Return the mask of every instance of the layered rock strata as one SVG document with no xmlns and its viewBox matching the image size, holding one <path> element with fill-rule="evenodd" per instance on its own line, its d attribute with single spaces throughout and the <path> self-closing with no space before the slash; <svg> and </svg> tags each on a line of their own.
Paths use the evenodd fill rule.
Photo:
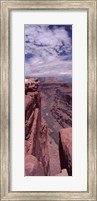
<svg viewBox="0 0 97 201">
<path fill-rule="evenodd" d="M 61 120 L 66 123 L 62 118 L 63 118 L 63 113 L 65 113 L 65 111 L 64 110 L 60 117 L 56 119 L 56 123 L 54 120 L 53 122 L 53 126 L 51 124 L 52 120 L 52 116 L 48 108 L 53 106 L 54 102 L 55 104 L 57 109 L 62 106 L 58 100 L 59 100 L 57 97 L 57 103 L 52 100 L 54 99 L 50 99 L 49 103 L 51 104 L 47 105 L 46 106 L 46 101 L 42 93 L 41 94 L 39 90 L 40 86 L 40 83 L 38 79 L 32 78 L 31 79 L 25 80 L 25 175 L 28 176 L 72 176 L 72 128 L 63 128 L 60 126 L 55 126 L 58 121 L 59 123 L 58 119 Z M 71 108 L 71 96 L 67 99 L 66 97 L 67 102 L 66 104 L 62 104 L 66 106 L 68 111 L 68 115 L 69 115 L 69 111 L 68 107 Z M 41 114 L 41 100 L 40 93 L 42 96 L 42 103 L 44 103 L 44 113 Z M 58 98 L 59 96 L 61 101 L 64 99 L 64 96 L 62 100 L 62 96 L 58 94 Z M 53 132 L 53 127 L 54 125 L 54 128 L 56 132 Z M 55 90 L 55 94 L 56 96 L 56 92 Z M 68 90 L 68 94 L 70 93 Z M 65 124 L 64 127 L 66 126 Z M 59 135 L 58 133 L 59 130 Z"/>
<path fill-rule="evenodd" d="M 31 78 L 33 79 L 25 80 L 25 174 L 31 176 L 40 175 L 40 176 L 44 175 L 47 176 L 50 174 L 49 169 L 49 159 L 47 143 L 47 127 L 45 122 L 41 117 L 41 100 L 39 91 L 39 87 L 40 83 L 39 83 L 38 79 L 37 79 Z"/>
</svg>

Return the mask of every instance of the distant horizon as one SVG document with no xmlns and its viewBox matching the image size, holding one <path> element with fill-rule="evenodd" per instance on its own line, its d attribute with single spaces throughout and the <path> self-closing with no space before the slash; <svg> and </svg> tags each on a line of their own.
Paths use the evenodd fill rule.
<svg viewBox="0 0 97 201">
<path fill-rule="evenodd" d="M 44 79 L 48 78 L 51 79 L 49 78 L 53 79 L 53 78 L 58 80 L 61 81 L 67 81 L 72 82 L 72 77 L 61 77 L 63 76 L 59 77 L 61 76 L 55 77 L 56 76 L 44 77 L 38 77 L 34 76 L 33 78 L 33 76 L 29 77 L 31 76 L 26 76 L 25 79 L 29 79 L 34 78 L 41 79 L 45 78 Z"/>
</svg>

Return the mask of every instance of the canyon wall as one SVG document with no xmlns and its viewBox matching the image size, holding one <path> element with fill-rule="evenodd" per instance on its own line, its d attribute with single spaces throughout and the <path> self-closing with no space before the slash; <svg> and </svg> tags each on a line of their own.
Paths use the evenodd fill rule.
<svg viewBox="0 0 97 201">
<path fill-rule="evenodd" d="M 57 129 L 61 127 L 55 127 L 57 128 L 55 134 L 54 132 L 54 137 L 57 137 L 55 136 L 56 134 L 59 142 L 57 145 L 56 141 L 58 140 L 54 140 L 51 135 L 51 126 L 49 129 L 50 123 L 52 120 L 52 116 L 46 116 L 42 114 L 41 113 L 41 100 L 39 88 L 40 88 L 40 83 L 38 79 L 32 78 L 30 79 L 26 79 L 25 82 L 25 175 L 28 176 L 71 176 L 72 174 L 72 128 L 67 128 Z M 44 114 L 50 115 L 48 114 L 50 114 L 48 110 L 49 106 L 50 105 L 52 108 L 52 104 L 56 103 L 55 106 L 59 108 L 59 106 L 62 107 L 62 103 L 61 104 L 57 103 L 60 98 L 62 102 L 62 95 L 56 99 L 57 102 L 51 101 L 49 105 L 46 105 L 46 99 L 42 99 L 43 102 L 45 100 L 44 109 Z M 63 105 L 69 105 L 69 100 L 63 97 L 63 101 L 68 102 Z M 47 125 L 44 119 L 46 119 L 46 121 L 48 117 Z M 69 110 L 67 107 L 68 111 L 68 117 L 69 115 Z M 63 123 L 64 122 L 62 118 L 60 117 Z M 58 134 L 58 130 L 60 130 L 59 135 Z M 63 118 L 63 113 L 61 115 Z M 59 120 L 57 119 L 55 123 Z M 53 121 L 54 127 L 55 125 Z M 65 112 L 67 111 L 62 111 Z"/>
<path fill-rule="evenodd" d="M 59 133 L 59 153 L 60 157 L 61 169 L 67 169 L 68 175 L 71 176 L 72 176 L 72 128 L 64 128 L 66 129 L 61 129 Z"/>
<path fill-rule="evenodd" d="M 39 83 L 38 79 L 37 79 L 31 78 L 33 79 L 25 80 L 25 175 L 32 176 L 38 175 L 43 176 L 47 176 L 50 174 L 49 165 L 49 159 L 47 143 L 47 127 L 45 122 L 41 117 L 41 100 L 39 91 L 39 87 L 40 83 Z"/>
</svg>

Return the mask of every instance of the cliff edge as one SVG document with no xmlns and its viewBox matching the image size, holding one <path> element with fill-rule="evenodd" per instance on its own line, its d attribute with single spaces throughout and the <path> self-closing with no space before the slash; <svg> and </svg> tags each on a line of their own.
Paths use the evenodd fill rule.
<svg viewBox="0 0 97 201">
<path fill-rule="evenodd" d="M 40 81 L 39 83 L 38 79 L 33 78 L 31 79 L 26 79 L 25 82 L 25 175 L 28 176 L 39 176 L 37 175 L 43 176 L 47 176 L 50 174 L 49 167 L 49 159 L 47 143 L 47 127 L 45 122 L 44 119 L 41 118 L 41 101 L 39 89 Z"/>
</svg>

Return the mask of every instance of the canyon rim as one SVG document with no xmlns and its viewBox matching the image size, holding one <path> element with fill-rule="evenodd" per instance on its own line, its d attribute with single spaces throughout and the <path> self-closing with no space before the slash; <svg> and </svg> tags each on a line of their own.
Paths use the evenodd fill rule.
<svg viewBox="0 0 97 201">
<path fill-rule="evenodd" d="M 25 107 L 25 176 L 72 176 L 72 25 L 36 25 L 28 24 L 24 26 L 25 46 Z"/>
</svg>

